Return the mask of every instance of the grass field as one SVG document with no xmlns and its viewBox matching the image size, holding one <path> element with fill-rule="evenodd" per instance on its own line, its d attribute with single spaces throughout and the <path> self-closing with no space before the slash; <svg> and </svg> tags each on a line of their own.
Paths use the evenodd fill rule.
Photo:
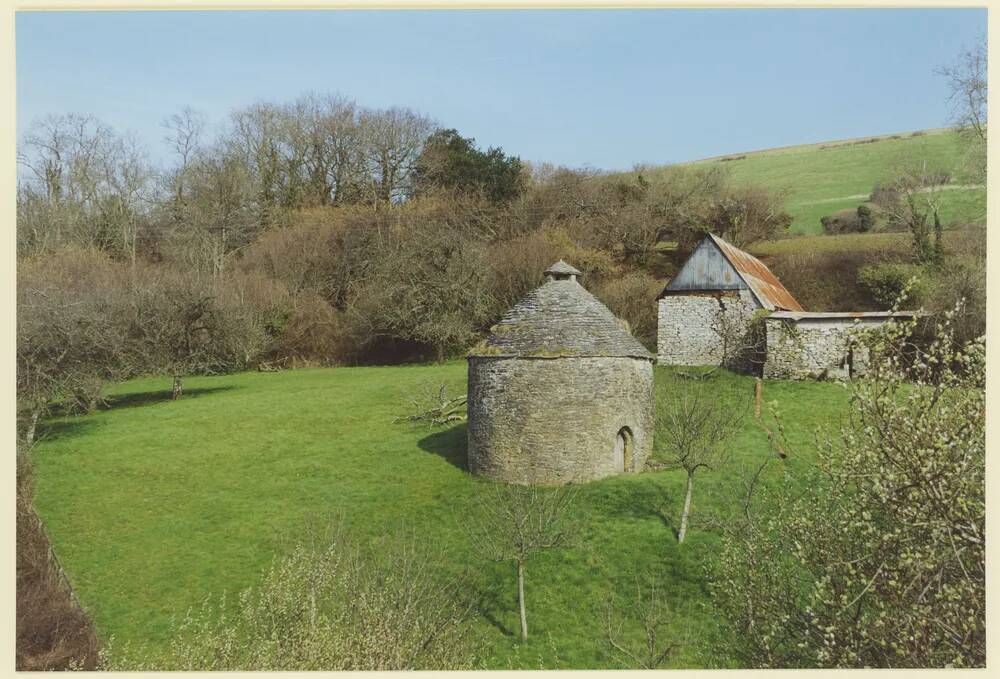
<svg viewBox="0 0 1000 679">
<path fill-rule="evenodd" d="M 822 234 L 821 217 L 842 209 L 855 208 L 867 198 L 876 182 L 891 180 L 903 163 L 926 160 L 929 168 L 947 170 L 955 174 L 966 153 L 964 143 L 955 132 L 948 130 L 931 130 L 917 137 L 905 132 L 897 138 L 878 137 L 874 143 L 831 142 L 744 153 L 735 153 L 725 157 L 734 160 L 708 159 L 690 164 L 716 163 L 727 168 L 736 181 L 746 181 L 788 191 L 786 208 L 794 218 L 788 232 L 794 234 Z M 960 190 L 950 190 L 944 194 L 942 215 L 945 223 L 953 220 L 974 221 L 985 219 L 985 188 Z M 953 181 L 960 186 L 968 183 L 957 173 Z M 655 179 L 656 170 L 646 174 Z"/>
<path fill-rule="evenodd" d="M 91 415 L 51 420 L 47 438 L 35 449 L 38 509 L 49 527 L 55 548 L 102 637 L 138 645 L 153 655 L 163 652 L 173 618 L 209 596 L 231 593 L 255 583 L 272 558 L 303 534 L 311 518 L 333 517 L 363 538 L 403 529 L 436 546 L 456 573 L 470 567 L 482 589 L 495 595 L 477 625 L 491 647 L 487 665 L 496 668 L 619 667 L 605 640 L 602 618 L 608 593 L 628 594 L 636 573 L 657 577 L 678 614 L 671 632 L 695 640 L 674 659 L 675 667 L 731 666 L 717 650 L 722 631 L 708 592 L 706 574 L 720 538 L 696 524 L 683 545 L 676 544 L 672 526 L 653 510 L 666 493 L 678 507 L 683 485 L 682 472 L 666 471 L 619 477 L 584 485 L 578 511 L 581 538 L 573 548 L 546 553 L 528 565 L 526 585 L 531 638 L 523 645 L 518 639 L 513 575 L 509 566 L 483 562 L 470 548 L 462 523 L 482 482 L 464 471 L 465 425 L 435 431 L 391 422 L 419 386 L 447 383 L 453 391 L 465 390 L 464 361 L 436 366 L 320 369 L 191 378 L 183 399 L 169 401 L 169 383 L 162 379 L 136 380 L 113 390 L 109 407 Z M 764 399 L 779 402 L 793 451 L 788 461 L 771 466 L 774 475 L 809 461 L 814 429 L 836 421 L 847 403 L 848 391 L 832 383 L 767 382 Z M 732 444 L 733 458 L 726 468 L 697 479 L 693 518 L 726 510 L 741 465 L 771 454 L 764 435 L 749 417 Z M 657 388 L 662 397 L 682 384 L 750 393 L 753 379 L 728 374 L 704 383 L 681 379 L 667 368 L 657 367 Z"/>
</svg>

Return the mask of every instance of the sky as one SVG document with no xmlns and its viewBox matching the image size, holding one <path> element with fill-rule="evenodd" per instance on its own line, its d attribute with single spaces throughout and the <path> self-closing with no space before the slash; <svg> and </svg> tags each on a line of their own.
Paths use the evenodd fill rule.
<svg viewBox="0 0 1000 679">
<path fill-rule="evenodd" d="M 619 10 L 273 11 L 18 12 L 16 18 L 17 127 L 19 139 L 32 122 L 48 114 L 87 113 L 144 141 L 154 162 L 169 162 L 161 120 L 187 105 L 203 112 L 218 129 L 232 110 L 258 101 L 289 102 L 305 92 L 338 93 L 369 107 L 409 106 L 485 146 L 497 146 L 528 161 L 609 170 L 628 169 L 639 163 L 665 164 L 749 150 L 945 126 L 950 118 L 947 83 L 933 72 L 986 32 L 986 9 L 750 10 L 623 9 Z"/>
</svg>

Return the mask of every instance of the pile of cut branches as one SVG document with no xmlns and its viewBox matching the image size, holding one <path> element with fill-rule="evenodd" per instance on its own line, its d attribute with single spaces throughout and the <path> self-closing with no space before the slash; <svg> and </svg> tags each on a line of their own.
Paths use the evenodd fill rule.
<svg viewBox="0 0 1000 679">
<path fill-rule="evenodd" d="M 467 396 L 463 395 L 449 397 L 446 385 L 442 383 L 435 392 L 429 389 L 411 398 L 410 402 L 414 412 L 408 415 L 396 416 L 392 422 L 396 423 L 409 422 L 416 424 L 426 424 L 430 426 L 440 426 L 467 420 Z"/>
</svg>

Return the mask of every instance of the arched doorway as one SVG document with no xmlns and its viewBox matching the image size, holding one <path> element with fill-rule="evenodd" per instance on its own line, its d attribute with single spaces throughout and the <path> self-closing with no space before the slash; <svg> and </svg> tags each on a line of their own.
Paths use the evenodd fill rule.
<svg viewBox="0 0 1000 679">
<path fill-rule="evenodd" d="M 617 434 L 615 441 L 613 452 L 613 464 L 616 472 L 624 472 L 633 470 L 633 439 L 631 431 L 628 427 L 623 427 Z"/>
</svg>

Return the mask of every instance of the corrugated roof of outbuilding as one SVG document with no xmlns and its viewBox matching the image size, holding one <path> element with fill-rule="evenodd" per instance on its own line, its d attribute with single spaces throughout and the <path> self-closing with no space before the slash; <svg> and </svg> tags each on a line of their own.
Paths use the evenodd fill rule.
<svg viewBox="0 0 1000 679">
<path fill-rule="evenodd" d="M 803 311 L 801 306 L 773 273 L 757 258 L 737 248 L 720 237 L 713 234 L 708 234 L 708 238 L 712 240 L 740 275 L 760 302 L 766 308 L 793 311 Z"/>
<path fill-rule="evenodd" d="M 846 319 L 869 319 L 914 318 L 927 315 L 926 312 L 919 311 L 896 311 L 852 312 L 827 312 L 823 311 L 817 312 L 795 311 L 776 311 L 767 316 L 764 320 L 792 320 L 796 321 L 803 320 Z"/>
<path fill-rule="evenodd" d="M 551 279 L 531 292 L 505 314 L 486 338 L 469 351 L 468 356 L 501 356 L 535 358 L 578 357 L 628 357 L 655 360 L 654 356 L 625 329 L 625 325 L 603 304 L 574 279 Z"/>
</svg>

